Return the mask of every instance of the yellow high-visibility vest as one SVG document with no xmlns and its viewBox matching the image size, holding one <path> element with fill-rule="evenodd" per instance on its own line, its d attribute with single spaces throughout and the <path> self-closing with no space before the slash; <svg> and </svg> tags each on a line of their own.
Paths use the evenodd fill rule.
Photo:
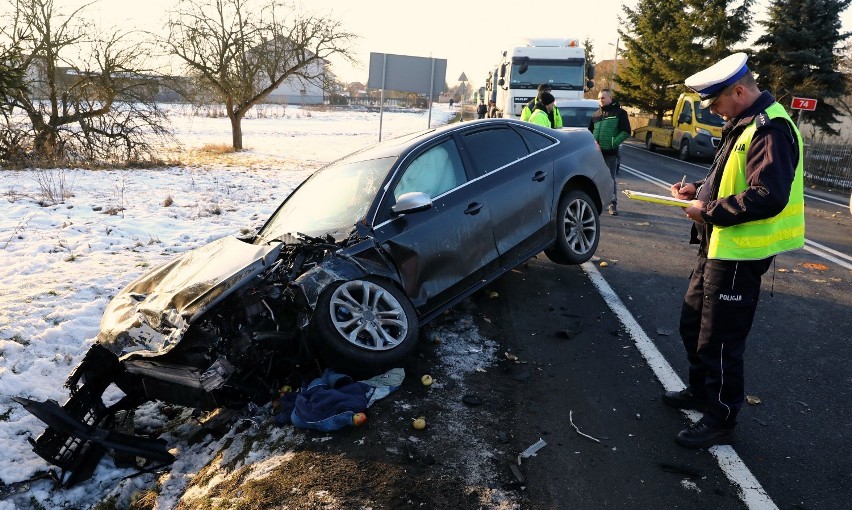
<svg viewBox="0 0 852 510">
<path fill-rule="evenodd" d="M 805 221 L 804 216 L 803 173 L 803 142 L 800 133 L 782 106 L 776 102 L 750 123 L 738 138 L 725 164 L 718 194 L 719 198 L 735 195 L 748 187 L 746 179 L 746 160 L 751 141 L 758 126 L 758 122 L 769 122 L 759 118 L 764 115 L 769 119 L 784 118 L 789 124 L 798 144 L 798 159 L 788 202 L 784 209 L 776 216 L 732 226 L 724 227 L 714 225 L 708 247 L 708 258 L 730 260 L 759 260 L 786 251 L 797 249 L 804 246 Z"/>
</svg>

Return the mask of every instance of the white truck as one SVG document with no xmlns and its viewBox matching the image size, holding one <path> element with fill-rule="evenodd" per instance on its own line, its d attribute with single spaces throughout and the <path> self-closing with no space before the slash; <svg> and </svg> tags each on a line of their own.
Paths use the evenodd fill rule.
<svg viewBox="0 0 852 510">
<path fill-rule="evenodd" d="M 512 118 L 519 118 L 523 108 L 528 102 L 536 97 L 538 86 L 542 83 L 550 84 L 552 93 L 556 99 L 582 99 L 585 91 L 593 87 L 594 67 L 586 63 L 585 50 L 580 44 L 578 39 L 525 39 L 521 44 L 503 52 L 500 64 L 495 67 L 486 80 L 486 96 L 496 103 L 496 116 Z"/>
</svg>

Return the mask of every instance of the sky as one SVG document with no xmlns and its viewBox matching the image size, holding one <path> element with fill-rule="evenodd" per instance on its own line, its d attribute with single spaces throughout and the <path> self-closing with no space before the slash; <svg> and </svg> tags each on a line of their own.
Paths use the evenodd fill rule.
<svg viewBox="0 0 852 510">
<path fill-rule="evenodd" d="M 637 0 L 599 0 L 591 2 L 566 1 L 545 3 L 541 7 L 534 4 L 519 4 L 514 8 L 497 7 L 497 2 L 459 2 L 455 0 L 432 0 L 415 5 L 397 0 L 327 0 L 308 2 L 302 0 L 302 9 L 342 20 L 345 29 L 360 36 L 352 51 L 361 64 L 355 68 L 331 58 L 334 73 L 345 82 L 367 82 L 370 52 L 447 59 L 446 83 L 454 87 L 463 72 L 474 89 L 484 85 L 486 74 L 500 61 L 501 53 L 525 38 L 564 38 L 591 39 L 596 60 L 614 59 L 618 38 L 619 16 L 623 17 L 623 6 L 635 7 Z M 163 29 L 165 13 L 177 4 L 176 0 L 97 0 L 87 9 L 88 15 L 105 26 L 124 26 L 155 31 Z M 54 0 L 57 8 L 70 10 L 91 0 Z M 852 30 L 852 10 L 848 9 L 841 15 L 844 30 Z M 757 0 L 754 11 L 759 20 L 770 0 Z M 749 39 L 755 40 L 761 28 L 756 26 Z"/>
<path fill-rule="evenodd" d="M 353 51 L 361 66 L 351 68 L 332 58 L 335 74 L 345 82 L 367 82 L 370 52 L 447 59 L 446 81 L 451 86 L 456 85 L 464 72 L 474 87 L 482 86 L 489 69 L 498 63 L 503 52 L 525 37 L 560 38 L 593 39 L 598 60 L 614 58 L 617 37 L 617 17 L 622 11 L 623 0 L 599 0 L 595 2 L 564 1 L 545 4 L 550 27 L 542 28 L 536 9 L 531 5 L 509 11 L 496 7 L 497 3 L 434 0 L 412 3 L 396 0 L 327 0 L 308 2 L 302 0 L 303 9 L 341 20 L 345 29 L 360 36 Z M 123 24 L 152 29 L 163 26 L 163 14 L 176 5 L 177 0 L 148 0 L 144 2 L 121 0 L 98 0 L 94 7 L 89 8 L 89 14 L 106 25 Z M 57 7 L 69 8 L 83 4 L 84 0 L 55 0 Z M 627 0 L 627 4 L 635 4 L 637 0 Z M 529 11 L 526 15 L 517 11 Z"/>
<path fill-rule="evenodd" d="M 111 296 L 141 274 L 179 254 L 222 237 L 255 230 L 295 186 L 322 165 L 377 141 L 378 113 L 363 110 L 325 111 L 276 106 L 264 109 L 263 116 L 252 114 L 242 122 L 247 151 L 200 164 L 159 169 L 0 171 L 3 209 L 0 219 L 0 452 L 0 487 L 27 479 L 49 468 L 25 440 L 44 431 L 43 423 L 10 400 L 10 396 L 65 402 L 69 396 L 62 384 L 94 341 L 104 309 Z M 272 425 L 269 405 L 253 418 L 269 438 L 237 433 L 236 427 L 219 439 L 209 437 L 197 444 L 187 441 L 195 422 L 185 413 L 182 424 L 163 435 L 178 459 L 162 477 L 151 474 L 124 479 L 136 470 L 115 467 L 110 456 L 103 459 L 91 479 L 68 490 L 55 490 L 47 479 L 31 483 L 25 491 L 8 497 L 0 490 L 0 510 L 31 508 L 89 508 L 111 496 L 117 497 L 115 508 L 128 508 L 130 495 L 159 486 L 156 508 L 174 508 L 180 499 L 188 509 L 202 507 L 191 498 L 203 499 L 217 485 L 239 475 L 241 463 L 251 464 L 251 479 L 259 478 L 286 459 L 284 453 L 304 442 L 325 442 L 332 435 L 306 435 Z M 441 338 L 433 388 L 441 388 L 451 378 L 462 395 L 465 375 L 491 365 L 497 359 L 496 342 L 480 336 L 471 316 L 461 305 L 427 332 Z M 177 139 L 189 150 L 230 141 L 230 123 L 226 117 L 192 116 L 193 108 L 176 106 L 169 111 Z M 479 456 L 497 454 L 452 419 L 445 423 L 429 422 L 434 434 L 454 434 L 469 447 L 459 449 L 465 481 L 472 485 L 485 485 L 498 469 Z M 425 129 L 428 115 L 424 110 L 385 111 L 382 129 L 387 138 Z M 368 409 L 369 420 L 388 420 L 410 415 L 421 403 L 400 397 L 387 405 Z M 60 205 L 40 206 L 40 182 L 64 183 L 71 195 Z M 161 427 L 166 419 L 157 404 L 147 404 L 137 411 L 135 423 L 142 427 Z M 431 118 L 434 125 L 444 124 L 456 113 L 443 103 L 434 107 Z M 213 478 L 208 485 L 186 490 L 200 472 Z M 398 440 L 389 439 L 387 444 L 403 451 L 409 440 L 403 432 Z M 468 412 L 460 402 L 450 410 L 456 418 Z M 231 466 L 231 459 L 244 457 L 251 439 L 251 455 Z M 124 208 L 119 214 L 106 214 L 106 210 Z M 174 201 L 167 208 L 163 203 L 168 196 Z"/>
</svg>

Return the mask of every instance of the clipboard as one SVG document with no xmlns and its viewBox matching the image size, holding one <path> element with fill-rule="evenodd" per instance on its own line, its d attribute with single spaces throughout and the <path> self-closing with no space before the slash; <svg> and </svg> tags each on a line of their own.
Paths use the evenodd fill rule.
<svg viewBox="0 0 852 510">
<path fill-rule="evenodd" d="M 679 199 L 669 196 L 660 195 L 635 191 L 629 190 L 624 190 L 623 192 L 628 198 L 641 201 L 655 203 L 668 206 L 687 207 L 692 206 L 692 201 L 690 200 Z"/>
</svg>

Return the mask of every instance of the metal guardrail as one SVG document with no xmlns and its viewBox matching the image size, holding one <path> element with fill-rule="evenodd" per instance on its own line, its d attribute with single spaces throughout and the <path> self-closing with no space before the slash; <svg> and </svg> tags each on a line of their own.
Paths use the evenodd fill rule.
<svg viewBox="0 0 852 510">
<path fill-rule="evenodd" d="M 804 178 L 806 183 L 830 187 L 836 189 L 852 189 L 852 146 L 819 142 L 805 143 L 804 152 Z"/>
</svg>

